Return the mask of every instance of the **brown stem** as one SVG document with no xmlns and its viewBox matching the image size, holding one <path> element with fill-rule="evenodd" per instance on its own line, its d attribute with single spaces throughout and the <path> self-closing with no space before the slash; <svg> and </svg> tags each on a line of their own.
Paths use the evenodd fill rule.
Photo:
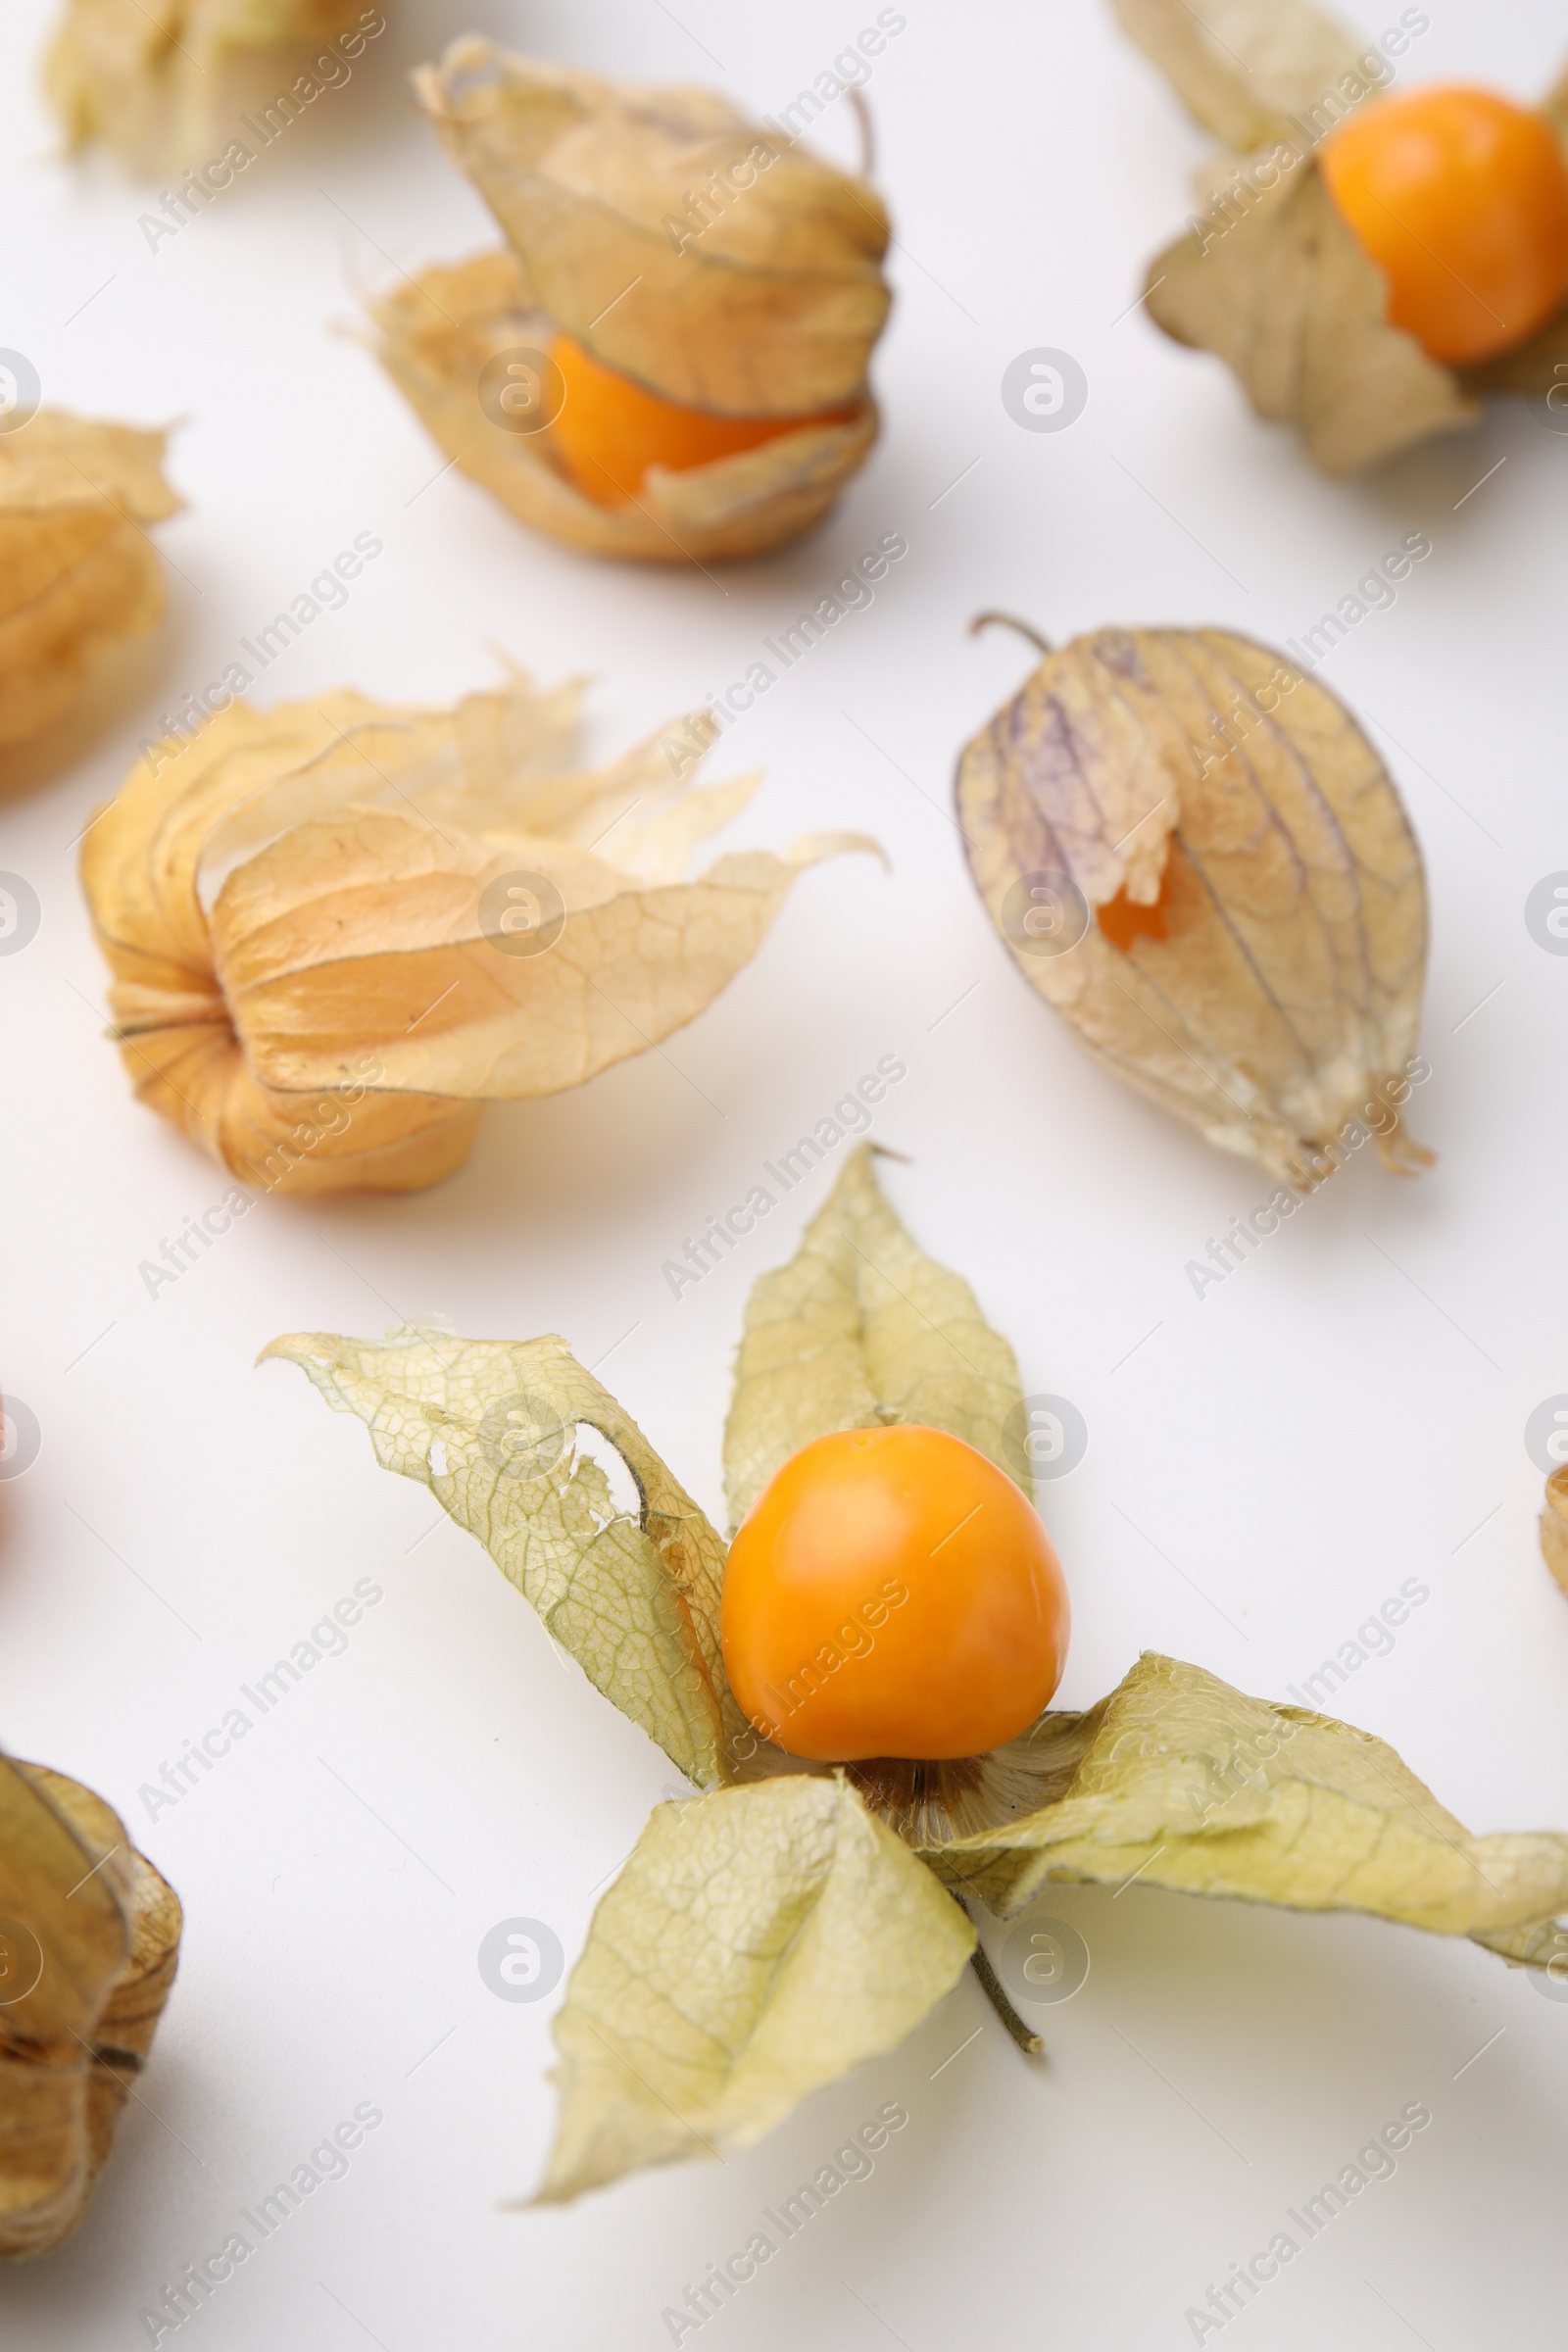
<svg viewBox="0 0 1568 2352">
<path fill-rule="evenodd" d="M 1055 649 L 1029 624 L 1012 615 L 999 611 L 988 610 L 978 614 L 971 620 L 968 633 L 973 637 L 988 625 L 996 624 L 1009 627 L 1024 637 L 1044 656 L 1049 657 Z"/>
<path fill-rule="evenodd" d="M 873 122 L 868 105 L 860 88 L 852 84 L 848 93 L 858 123 L 861 151 L 858 176 L 869 182 L 875 171 L 875 138 Z"/>
<path fill-rule="evenodd" d="M 1044 2049 L 1043 2038 L 1029 2028 L 1019 2016 L 1002 1984 L 978 1937 L 969 1959 L 981 1986 L 1010 2037 L 1024 2054 L 1030 2056 L 1040 2055 Z M 966 1904 L 956 1893 L 953 1898 L 967 1918 L 973 1919 Z"/>
</svg>

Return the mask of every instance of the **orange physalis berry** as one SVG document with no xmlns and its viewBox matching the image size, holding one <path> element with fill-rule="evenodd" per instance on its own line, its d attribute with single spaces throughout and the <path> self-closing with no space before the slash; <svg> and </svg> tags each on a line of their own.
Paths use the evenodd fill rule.
<svg viewBox="0 0 1568 2352">
<path fill-rule="evenodd" d="M 552 445 L 577 489 L 600 506 L 623 506 L 637 495 L 650 466 L 682 472 L 760 446 L 804 425 L 848 422 L 860 413 L 858 402 L 804 416 L 722 414 L 673 403 L 598 360 L 568 335 L 557 335 L 549 354 L 562 374 L 565 402 L 551 428 Z"/>
<path fill-rule="evenodd" d="M 1523 341 L 1556 312 L 1568 287 L 1568 158 L 1544 116 L 1483 89 L 1445 84 L 1379 101 L 1355 112 L 1321 150 L 1321 171 L 1339 212 L 1390 284 L 1390 321 L 1414 337 L 1434 360 L 1456 367 L 1483 361 Z"/>
<path fill-rule="evenodd" d="M 807 1445 L 779 1470 L 742 1524 L 730 1549 L 722 1592 L 721 1635 L 725 1667 L 739 1703 L 761 1734 L 798 1757 L 848 1762 L 877 1757 L 946 1760 L 981 1754 L 1023 1733 L 1052 1698 L 1065 1663 L 1070 1612 L 1063 1572 L 1038 1515 L 1014 1481 L 971 1446 L 933 1427 L 898 1425 L 839 1432 Z"/>
</svg>

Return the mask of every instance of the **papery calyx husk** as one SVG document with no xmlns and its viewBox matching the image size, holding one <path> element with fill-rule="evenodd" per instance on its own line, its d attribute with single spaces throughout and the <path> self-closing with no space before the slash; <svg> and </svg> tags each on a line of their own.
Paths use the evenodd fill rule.
<svg viewBox="0 0 1568 2352">
<path fill-rule="evenodd" d="M 454 160 L 471 177 L 501 223 L 542 311 L 603 362 L 675 402 L 727 414 L 793 416 L 839 404 L 863 390 L 870 356 L 891 300 L 879 267 L 890 236 L 884 209 L 869 187 L 794 146 L 781 130 L 754 122 L 719 95 L 698 87 L 621 84 L 510 52 L 468 35 L 416 77 L 416 91 Z M 757 148 L 770 158 L 725 205 L 708 191 L 712 173 L 730 177 Z M 707 195 L 706 216 L 690 199 Z"/>
<path fill-rule="evenodd" d="M 1270 1174 L 1307 1190 L 1371 1136 L 1386 1167 L 1405 1174 L 1430 1156 L 1404 1139 L 1398 1107 L 1425 1070 L 1415 1057 L 1427 946 L 1426 893 L 1420 854 L 1397 792 L 1370 742 L 1335 697 L 1278 654 L 1228 631 L 1107 628 L 1046 655 L 1017 695 L 967 745 L 957 766 L 956 803 L 971 870 L 988 909 L 1025 976 L 1102 1061 L 1224 1149 L 1257 1160 Z M 1118 916 L 1154 908 L 1165 933 L 1115 945 L 1100 919 L 1114 901 Z"/>
<path fill-rule="evenodd" d="M 51 2253 L 70 2236 L 83 2216 L 134 2078 L 142 2070 L 174 1977 L 182 1923 L 178 1899 L 157 1871 L 131 1846 L 122 1822 L 93 1791 L 56 1772 L 0 1755 L 0 1943 L 7 1965 L 0 1992 L 0 2259 Z"/>
<path fill-rule="evenodd" d="M 202 144 L 240 136 L 220 100 L 220 75 L 230 60 L 257 52 L 256 69 L 274 62 L 287 93 L 309 61 L 299 45 L 323 42 L 352 29 L 373 35 L 386 27 L 380 10 L 361 0 L 67 0 L 44 62 L 45 90 L 74 150 L 100 138 L 132 166 L 149 171 L 201 160 Z M 264 77 L 252 95 L 262 104 L 271 92 Z M 294 114 L 303 110 L 295 93 Z"/>
<path fill-rule="evenodd" d="M 79 694 L 96 656 L 108 648 L 151 631 L 163 614 L 165 599 L 161 562 L 145 526 L 173 514 L 181 504 L 162 473 L 166 434 L 40 409 L 26 424 L 0 434 L 0 745 L 22 741 L 60 715 Z"/>
<path fill-rule="evenodd" d="M 515 671 L 503 688 L 439 711 L 379 705 L 347 690 L 263 711 L 236 701 L 185 744 L 172 739 L 149 749 L 83 839 L 82 874 L 96 934 L 111 967 L 114 1030 L 137 1093 L 248 1183 L 290 1192 L 420 1189 L 463 1164 L 485 1102 L 558 1093 L 655 1044 L 700 1012 L 755 953 L 799 872 L 836 850 L 875 846 L 849 834 L 807 837 L 785 854 L 732 853 L 688 881 L 694 849 L 742 808 L 756 777 L 701 789 L 688 781 L 713 734 L 705 712 L 595 773 L 574 770 L 578 687 L 540 692 Z"/>
<path fill-rule="evenodd" d="M 976 1941 L 966 1903 L 1011 1918 L 1055 1879 L 1141 1886 L 1310 1911 L 1348 1909 L 1477 1941 L 1513 1962 L 1544 1967 L 1564 1948 L 1556 1918 L 1568 1903 L 1568 1835 L 1546 1832 L 1472 1837 L 1382 1740 L 1308 1709 L 1249 1697 L 1199 1667 L 1148 1653 L 1097 1707 L 1049 1711 L 1020 1740 L 922 1787 L 900 1767 L 809 1765 L 755 1740 L 726 1685 L 717 1629 L 724 1544 L 623 1410 L 555 1338 L 509 1345 L 410 1328 L 377 1343 L 297 1334 L 265 1351 L 300 1365 L 332 1407 L 364 1420 L 382 1465 L 423 1483 L 491 1554 L 595 1684 L 707 1792 L 659 1807 L 598 1908 L 554 2025 L 562 2110 L 540 2199 L 562 2202 L 642 2167 L 749 2148 L 808 2092 L 901 2042 L 955 1985 Z M 772 1460 L 831 1429 L 901 1417 L 952 1430 L 1010 1468 L 1020 1461 L 1015 1363 L 960 1278 L 921 1253 L 881 1195 L 868 1152 L 852 1158 L 790 1266 L 759 1280 L 748 1315 L 725 1451 L 732 1512 Z M 607 1445 L 633 1490 L 618 1503 L 603 1458 Z"/>
<path fill-rule="evenodd" d="M 1298 426 L 1317 464 L 1338 476 L 1363 470 L 1425 439 L 1475 423 L 1483 390 L 1549 393 L 1568 355 L 1568 305 L 1518 349 L 1473 368 L 1447 368 L 1388 318 L 1388 283 L 1339 213 L 1317 167 L 1315 148 L 1356 106 L 1372 103 L 1393 74 L 1381 48 L 1360 46 L 1336 22 L 1300 0 L 1111 0 L 1123 27 L 1161 68 L 1198 120 L 1232 150 L 1199 172 L 1198 204 L 1185 234 L 1151 262 L 1145 284 L 1150 315 L 1175 340 L 1214 352 L 1233 368 L 1258 416 Z M 1567 76 L 1542 110 L 1568 145 Z"/>
<path fill-rule="evenodd" d="M 746 1724 L 725 1683 L 718 1635 L 718 1599 L 725 1546 L 697 1504 L 672 1476 L 631 1418 L 555 1336 L 519 1343 L 464 1340 L 442 1330 L 409 1325 L 376 1344 L 318 1333 L 289 1335 L 270 1344 L 262 1356 L 297 1363 L 333 1409 L 364 1420 L 382 1467 L 426 1485 L 456 1522 L 476 1537 L 539 1616 L 553 1642 L 698 1786 L 711 1788 L 735 1778 L 734 1753 Z M 635 1507 L 615 1503 L 610 1472 L 617 1463 L 635 1488 Z"/>
<path fill-rule="evenodd" d="M 1091 1710 L 1049 1713 L 1013 1749 L 1022 1761 L 1031 1745 L 1047 1801 L 961 1837 L 924 1843 L 917 1850 L 950 1887 L 976 1896 L 998 1917 L 1014 1917 L 1053 1879 L 1142 1885 L 1306 1910 L 1356 1910 L 1439 1934 L 1464 1936 L 1517 1964 L 1544 1965 L 1558 1946 L 1555 1921 L 1568 1904 L 1568 1833 L 1469 1834 L 1381 1739 L 1309 1709 L 1250 1697 L 1200 1667 L 1146 1652 L 1114 1691 Z"/>
<path fill-rule="evenodd" d="M 1352 78 L 1362 96 L 1371 85 L 1362 67 L 1367 53 L 1343 25 L 1304 0 L 1194 0 L 1192 5 L 1172 6 L 1170 0 L 1110 0 L 1123 30 L 1161 68 L 1198 122 L 1238 151 L 1249 152 L 1290 137 L 1296 122 L 1331 94 L 1351 104 L 1344 85 Z"/>
<path fill-rule="evenodd" d="M 600 1902 L 554 2026 L 560 2121 L 538 2202 L 559 2203 L 649 2165 L 727 2156 L 755 2144 L 809 2093 L 900 2044 L 956 1984 L 976 1942 L 972 1925 L 910 1851 L 839 1777 L 795 1776 L 657 1807 L 627 1863 Z"/>
<path fill-rule="evenodd" d="M 1031 1477 L 1021 1436 L 1023 1392 L 1011 1345 L 987 1324 L 968 1283 L 920 1250 L 885 1199 L 876 1174 L 877 1147 L 860 1145 L 851 1156 L 789 1264 L 757 1279 L 748 1300 L 724 1440 L 726 1499 L 732 1532 L 782 1465 L 809 1442 L 841 1430 L 901 1422 L 942 1428 L 975 1447 L 1031 1492 Z"/>
<path fill-rule="evenodd" d="M 1564 1592 L 1568 1592 L 1568 1464 L 1563 1464 L 1547 1477 L 1539 1527 L 1543 1555 L 1552 1575 Z"/>
<path fill-rule="evenodd" d="M 878 1812 L 864 1787 L 828 1768 L 787 1774 L 658 1809 L 625 1867 L 598 1907 L 555 2025 L 562 2116 L 541 2197 L 559 2202 L 647 2164 L 720 2156 L 752 2144 L 808 2092 L 903 2039 L 955 1984 L 975 1938 L 957 1906 L 930 1900 L 936 1883 L 1002 1919 L 1017 1916 L 1054 1880 L 1139 1886 L 1307 1911 L 1349 1910 L 1475 1941 L 1515 1964 L 1547 1967 L 1566 1945 L 1557 1918 L 1568 1903 L 1568 1836 L 1554 1832 L 1470 1836 L 1383 1740 L 1310 1710 L 1249 1697 L 1199 1667 L 1147 1653 L 1107 1697 L 1089 1710 L 1048 1713 L 1025 1740 L 1010 1743 L 972 1827 Z"/>
<path fill-rule="evenodd" d="M 890 236 L 885 212 L 870 186 L 808 155 L 781 128 L 753 122 L 720 96 L 699 88 L 623 84 L 525 58 L 467 35 L 416 77 L 417 92 L 455 162 L 473 179 L 506 232 L 509 247 L 403 282 L 374 307 L 380 358 L 445 451 L 523 519 L 590 553 L 670 562 L 745 556 L 784 543 L 820 518 L 869 452 L 878 426 L 866 370 L 891 299 L 880 266 Z M 667 401 L 724 416 L 801 417 L 801 426 L 751 451 L 679 471 L 654 467 L 627 504 L 607 508 L 585 498 L 555 460 L 550 433 L 503 430 L 480 402 L 478 375 L 505 352 L 544 350 L 561 330 L 604 364 Z M 852 409 L 840 421 L 811 421 L 822 410 Z"/>
</svg>

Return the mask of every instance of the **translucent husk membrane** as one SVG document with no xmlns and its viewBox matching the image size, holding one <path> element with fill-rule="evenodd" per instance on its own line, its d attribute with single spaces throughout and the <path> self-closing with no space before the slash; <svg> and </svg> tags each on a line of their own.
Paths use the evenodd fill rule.
<svg viewBox="0 0 1568 2352">
<path fill-rule="evenodd" d="M 734 852 L 688 879 L 695 849 L 746 806 L 757 777 L 702 788 L 690 781 L 714 732 L 707 712 L 685 719 L 597 773 L 575 768 L 578 686 L 540 691 L 517 671 L 500 689 L 440 711 L 380 705 L 346 690 L 264 711 L 233 702 L 190 739 L 153 745 L 83 838 L 82 875 L 97 937 L 110 966 L 114 1033 L 136 1093 L 248 1184 L 270 1191 L 417 1190 L 453 1172 L 467 1156 L 485 1102 L 559 1093 L 656 1044 L 705 1008 L 757 950 L 799 873 L 841 849 L 875 846 L 850 835 L 809 836 L 785 853 Z"/>
</svg>

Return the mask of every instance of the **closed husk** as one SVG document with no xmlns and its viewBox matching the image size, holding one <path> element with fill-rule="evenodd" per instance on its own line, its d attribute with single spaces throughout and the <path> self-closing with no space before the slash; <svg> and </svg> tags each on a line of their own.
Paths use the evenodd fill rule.
<svg viewBox="0 0 1568 2352">
<path fill-rule="evenodd" d="M 1372 745 L 1337 698 L 1272 651 L 1225 630 L 1103 629 L 1046 655 L 1017 695 L 968 744 L 958 763 L 956 803 L 971 870 L 988 909 L 1025 976 L 1100 1060 L 1225 1150 L 1252 1158 L 1287 1184 L 1309 1189 L 1370 1135 L 1386 1167 L 1403 1175 L 1430 1157 L 1403 1136 L 1397 1105 L 1410 1094 L 1426 960 L 1427 907 L 1421 857 L 1397 792 Z M 1113 932 L 1148 909 L 1164 932 L 1117 944 Z M 1030 914 L 1035 891 L 1060 929 L 1040 933 Z"/>
</svg>

